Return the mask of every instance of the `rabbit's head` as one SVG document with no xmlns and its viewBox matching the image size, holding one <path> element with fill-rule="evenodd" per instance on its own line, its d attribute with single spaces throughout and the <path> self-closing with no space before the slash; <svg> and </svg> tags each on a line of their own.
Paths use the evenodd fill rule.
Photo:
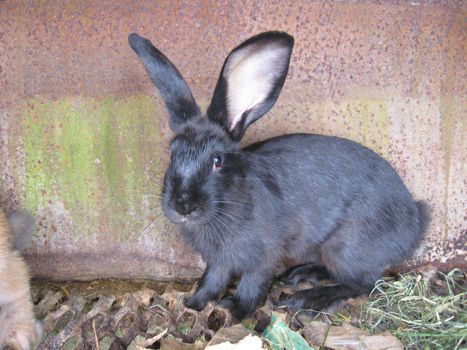
<svg viewBox="0 0 467 350">
<path fill-rule="evenodd" d="M 248 190 L 238 185 L 248 174 L 245 158 L 239 148 L 239 142 L 248 127 L 272 108 L 283 86 L 288 70 L 294 39 L 288 34 L 281 32 L 266 32 L 250 38 L 232 51 L 224 63 L 206 116 L 202 115 L 186 82 L 172 63 L 146 39 L 134 33 L 129 36 L 129 44 L 142 60 L 150 78 L 159 90 L 168 110 L 170 126 L 175 135 L 170 144 L 171 160 L 164 179 L 162 207 L 169 219 L 176 223 L 188 225 L 203 225 L 230 202 L 235 203 L 232 198 Z"/>
</svg>

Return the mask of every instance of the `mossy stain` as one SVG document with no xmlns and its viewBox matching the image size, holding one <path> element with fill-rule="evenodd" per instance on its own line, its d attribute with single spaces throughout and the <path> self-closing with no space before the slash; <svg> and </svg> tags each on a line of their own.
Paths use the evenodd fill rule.
<svg viewBox="0 0 467 350">
<path fill-rule="evenodd" d="M 123 98 L 108 96 L 100 99 L 90 98 L 70 97 L 55 101 L 44 98 L 28 100 L 22 111 L 22 119 L 24 134 L 25 167 L 24 188 L 24 204 L 31 212 L 51 205 L 56 201 L 61 201 L 69 212 L 79 232 L 99 233 L 104 232 L 120 240 L 129 238 L 143 227 L 149 214 L 147 205 L 142 205 L 144 198 L 149 198 L 154 208 L 158 206 L 159 186 L 152 181 L 153 174 L 161 174 L 161 152 L 158 146 L 159 132 L 157 110 L 149 97 L 142 95 Z"/>
</svg>

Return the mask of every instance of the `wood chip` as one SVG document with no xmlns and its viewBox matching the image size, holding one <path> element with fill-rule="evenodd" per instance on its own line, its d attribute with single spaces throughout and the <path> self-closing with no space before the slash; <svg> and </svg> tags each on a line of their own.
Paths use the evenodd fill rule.
<svg viewBox="0 0 467 350">
<path fill-rule="evenodd" d="M 312 345 L 317 347 L 322 346 L 332 349 L 367 350 L 403 350 L 403 344 L 394 336 L 388 331 L 378 334 L 372 334 L 345 323 L 341 326 L 331 326 L 322 322 L 311 322 L 303 331 L 305 339 Z"/>
</svg>

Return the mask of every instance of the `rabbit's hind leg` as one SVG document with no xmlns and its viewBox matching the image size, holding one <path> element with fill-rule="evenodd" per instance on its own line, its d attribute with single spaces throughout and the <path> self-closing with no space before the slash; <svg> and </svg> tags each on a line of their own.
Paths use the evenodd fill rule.
<svg viewBox="0 0 467 350">
<path fill-rule="evenodd" d="M 375 283 L 383 274 L 385 265 L 388 260 L 387 255 L 391 254 L 381 242 L 371 235 L 371 228 L 354 222 L 347 222 L 346 224 L 338 225 L 336 229 L 320 247 L 321 261 L 337 285 L 322 286 L 300 291 L 286 298 L 281 304 L 291 310 L 310 309 L 317 311 L 333 312 L 343 305 L 347 299 L 369 294 Z"/>
<path fill-rule="evenodd" d="M 366 293 L 366 291 L 354 287 L 343 285 L 335 285 L 331 286 L 320 286 L 313 288 L 299 291 L 288 297 L 279 304 L 286 307 L 289 311 L 296 312 L 300 310 L 308 310 L 316 312 L 328 312 L 333 313 L 338 309 L 350 298 L 355 298 Z"/>
<path fill-rule="evenodd" d="M 305 282 L 309 282 L 315 284 L 321 280 L 330 279 L 331 277 L 328 271 L 324 266 L 318 265 L 314 263 L 310 263 L 292 267 L 288 269 L 276 278 L 284 283 L 297 287 L 299 283 Z"/>
</svg>

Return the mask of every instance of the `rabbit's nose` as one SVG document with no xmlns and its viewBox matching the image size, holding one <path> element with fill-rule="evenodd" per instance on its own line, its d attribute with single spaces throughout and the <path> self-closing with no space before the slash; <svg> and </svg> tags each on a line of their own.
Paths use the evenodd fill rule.
<svg viewBox="0 0 467 350">
<path fill-rule="evenodd" d="M 177 198 L 175 201 L 174 205 L 175 209 L 179 214 L 184 215 L 188 215 L 197 209 L 195 204 L 191 202 L 187 193 L 181 193 Z"/>
<path fill-rule="evenodd" d="M 192 213 L 195 209 L 195 207 L 190 205 L 182 205 L 177 207 L 177 212 L 182 215 L 188 215 Z"/>
<path fill-rule="evenodd" d="M 194 212 L 197 208 L 194 204 L 188 203 L 184 203 L 182 204 L 178 204 L 176 208 L 176 210 L 179 214 L 184 215 L 188 215 Z"/>
</svg>

